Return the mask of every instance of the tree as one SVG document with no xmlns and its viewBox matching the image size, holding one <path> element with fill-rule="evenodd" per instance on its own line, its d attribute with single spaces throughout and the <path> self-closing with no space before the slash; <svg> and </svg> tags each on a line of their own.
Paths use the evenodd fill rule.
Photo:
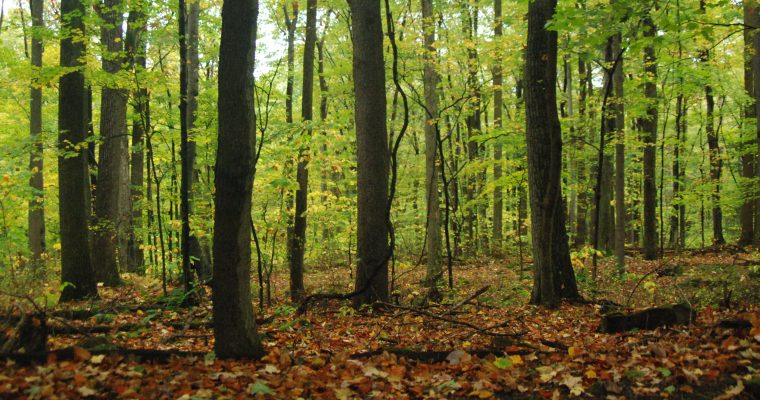
<svg viewBox="0 0 760 400">
<path fill-rule="evenodd" d="M 706 108 L 706 115 L 705 128 L 708 146 L 708 155 L 710 163 L 710 178 L 713 184 L 712 199 L 713 245 L 721 245 L 725 243 L 723 232 L 723 218 L 722 214 L 720 190 L 721 186 L 720 182 L 722 171 L 722 162 L 719 144 L 718 132 L 715 128 L 714 123 L 714 103 L 713 89 L 709 82 L 704 85 Z M 708 64 L 710 59 L 710 53 L 709 49 L 704 49 L 700 51 L 700 63 L 704 64 Z M 706 14 L 706 5 L 705 0 L 700 0 L 700 11 Z"/>
<path fill-rule="evenodd" d="M 127 234 L 131 216 L 129 181 L 129 149 L 126 125 L 127 91 L 118 86 L 118 75 L 122 69 L 123 59 L 122 53 L 123 49 L 123 0 L 103 0 L 99 9 L 103 23 L 101 42 L 103 47 L 102 68 L 110 77 L 110 81 L 103 86 L 101 94 L 101 107 L 100 130 L 102 140 L 98 156 L 98 182 L 96 190 L 95 205 L 96 228 L 93 235 L 93 260 L 97 279 L 108 286 L 121 284 L 119 272 L 120 268 L 127 269 Z"/>
<path fill-rule="evenodd" d="M 646 114 L 639 122 L 644 148 L 643 163 L 644 183 L 643 187 L 644 205 L 644 257 L 648 260 L 653 260 L 657 258 L 657 243 L 656 204 L 657 190 L 655 181 L 656 171 L 656 145 L 658 116 L 656 79 L 657 75 L 657 62 L 653 40 L 656 35 L 657 30 L 651 16 L 648 12 L 643 18 L 644 37 L 647 41 L 644 50 L 644 70 L 647 78 L 644 87 L 646 102 Z"/>
<path fill-rule="evenodd" d="M 215 175 L 215 204 L 213 248 L 214 258 L 212 304 L 216 356 L 224 358 L 239 357 L 261 357 L 264 351 L 257 333 L 255 317 L 251 301 L 250 269 L 251 259 L 251 210 L 256 123 L 254 97 L 254 64 L 258 9 L 258 0 L 226 0 L 222 7 L 222 26 L 219 61 L 218 90 L 218 142 Z"/>
<path fill-rule="evenodd" d="M 293 233 L 289 235 L 288 256 L 290 271 L 290 289 L 291 299 L 296 300 L 303 296 L 304 288 L 303 276 L 304 268 L 304 254 L 306 238 L 306 215 L 308 204 L 308 169 L 309 149 L 301 147 L 298 152 L 297 173 L 298 188 L 295 195 L 295 212 L 293 218 Z M 306 135 L 311 137 L 311 129 L 309 125 L 313 119 L 313 94 L 316 35 L 316 16 L 317 0 L 308 0 L 307 5 L 306 33 L 305 37 L 303 63 L 302 118 Z"/>
<path fill-rule="evenodd" d="M 624 79 L 623 70 L 622 35 L 619 31 L 612 37 L 610 49 L 613 59 L 612 81 L 614 94 L 613 106 L 615 123 L 614 130 L 610 132 L 616 136 L 615 153 L 615 256 L 618 273 L 622 275 L 625 270 L 625 230 L 626 226 L 625 193 L 625 123 L 624 100 Z"/>
<path fill-rule="evenodd" d="M 146 68 L 146 17 L 143 3 L 137 3 L 130 11 L 125 45 L 131 71 L 135 74 L 136 87 L 132 94 L 133 107 L 131 156 L 130 161 L 130 176 L 132 216 L 129 232 L 128 257 L 127 267 L 130 272 L 144 273 L 144 255 L 141 235 L 137 232 L 142 226 L 142 211 L 145 207 L 143 196 L 145 161 L 144 153 L 145 135 L 149 128 L 149 94 L 145 83 L 140 80 Z"/>
<path fill-rule="evenodd" d="M 31 84 L 30 103 L 30 132 L 32 143 L 30 158 L 30 169 L 32 173 L 30 180 L 30 185 L 33 191 L 33 196 L 29 203 L 28 220 L 28 243 L 34 260 L 39 260 L 45 249 L 44 189 L 43 180 L 43 145 L 40 135 L 42 131 L 42 92 L 40 84 L 33 79 Z M 41 31 L 44 27 L 44 0 L 31 0 L 30 4 L 32 24 L 31 62 L 33 69 L 38 70 L 42 67 L 43 44 Z"/>
<path fill-rule="evenodd" d="M 355 104 L 354 109 L 356 127 L 358 208 L 357 223 L 357 270 L 355 284 L 356 290 L 361 292 L 354 299 L 354 305 L 370 304 L 377 300 L 384 301 L 388 300 L 388 265 L 389 257 L 388 196 L 389 162 L 388 137 L 386 127 L 385 71 L 383 57 L 383 38 L 380 8 L 380 2 L 369 0 L 355 0 L 350 3 L 353 23 L 353 72 Z"/>
<path fill-rule="evenodd" d="M 497 255 L 501 253 L 503 222 L 503 189 L 500 182 L 502 175 L 502 145 L 497 142 L 494 146 L 494 156 L 493 179 L 495 183 L 493 199 L 493 219 L 492 236 L 493 248 Z M 500 131 L 503 127 L 503 86 L 502 61 L 501 51 L 497 51 L 495 63 L 493 70 L 493 108 L 493 119 L 495 128 Z M 503 35 L 502 4 L 502 0 L 494 0 L 494 39 L 499 47 L 500 48 Z"/>
<path fill-rule="evenodd" d="M 534 279 L 531 303 L 555 307 L 563 297 L 577 297 L 574 275 L 561 268 L 570 264 L 564 221 L 564 204 L 562 199 L 560 179 L 562 163 L 561 129 L 557 111 L 556 84 L 557 66 L 557 33 L 546 28 L 556 9 L 557 0 L 535 0 L 528 5 L 528 35 L 526 51 L 525 86 L 526 131 L 528 164 L 528 182 L 530 194 L 534 267 Z"/>
<path fill-rule="evenodd" d="M 754 102 L 755 116 L 760 116 L 760 35 L 755 34 L 752 41 L 753 47 L 753 55 L 751 63 L 752 69 L 752 74 L 754 85 L 753 98 Z M 760 178 L 760 119 L 756 118 L 755 129 L 756 127 L 756 138 L 757 152 L 755 162 L 755 174 Z M 760 244 L 760 197 L 755 201 L 755 219 L 754 242 L 756 245 Z M 753 0 L 752 3 L 757 9 L 758 5 L 757 0 Z"/>
<path fill-rule="evenodd" d="M 192 213 L 193 185 L 197 180 L 197 175 L 195 170 L 196 150 L 196 144 L 190 134 L 195 127 L 198 104 L 197 100 L 199 89 L 199 31 L 199 25 L 200 5 L 198 1 L 192 1 L 188 6 L 184 0 L 179 0 L 179 9 L 178 18 L 180 53 L 180 144 L 181 162 L 180 201 L 182 266 L 185 291 L 189 294 L 193 289 L 193 269 L 197 274 L 199 279 L 208 278 L 209 270 L 208 261 L 196 236 L 191 233 L 190 217 Z M 186 297 L 186 301 L 193 302 L 190 297 Z"/>
<path fill-rule="evenodd" d="M 441 250 L 442 246 L 439 190 L 438 179 L 438 147 L 437 132 L 438 104 L 437 100 L 438 94 L 437 88 L 438 76 L 436 69 L 437 57 L 437 52 L 435 48 L 435 24 L 432 0 L 422 0 L 422 11 L 423 37 L 426 55 L 423 73 L 425 105 L 425 159 L 426 215 L 427 257 L 426 283 L 435 298 L 436 285 L 442 274 L 442 265 Z"/>
<path fill-rule="evenodd" d="M 60 233 L 61 241 L 61 280 L 64 285 L 60 298 L 62 302 L 97 296 L 97 288 L 90 256 L 88 239 L 89 197 L 87 150 L 83 144 L 87 135 L 86 112 L 86 97 L 82 59 L 85 53 L 85 43 L 81 40 L 85 33 L 84 17 L 85 8 L 82 2 L 77 0 L 61 0 L 61 26 L 60 65 L 68 71 L 59 78 L 58 140 L 59 200 Z"/>
<path fill-rule="evenodd" d="M 744 246 L 752 244 L 755 234 L 753 229 L 760 229 L 760 227 L 753 227 L 754 221 L 755 205 L 752 197 L 756 191 L 751 183 L 755 175 L 755 163 L 752 145 L 755 141 L 754 128 L 751 124 L 757 122 L 757 116 L 755 112 L 754 101 L 750 100 L 744 108 L 744 115 L 743 144 L 741 160 L 741 175 L 748 182 L 743 185 L 744 194 L 740 212 L 740 219 L 741 231 L 738 245 Z M 744 89 L 751 100 L 754 95 L 753 62 L 753 43 L 756 32 L 749 27 L 756 27 L 760 25 L 757 6 L 753 0 L 745 0 L 743 4 L 745 29 L 744 30 Z"/>
</svg>

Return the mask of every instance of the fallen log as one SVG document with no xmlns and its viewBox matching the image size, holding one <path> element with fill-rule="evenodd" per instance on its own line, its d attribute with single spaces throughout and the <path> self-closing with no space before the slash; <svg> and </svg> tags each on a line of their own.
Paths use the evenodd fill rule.
<svg viewBox="0 0 760 400">
<path fill-rule="evenodd" d="M 201 352 L 174 350 L 138 349 L 131 349 L 85 350 L 80 347 L 69 347 L 63 349 L 51 351 L 27 353 L 14 353 L 0 354 L 0 360 L 11 360 L 22 365 L 28 365 L 34 363 L 42 363 L 62 361 L 82 360 L 83 354 L 91 356 L 94 355 L 120 355 L 126 358 L 133 358 L 141 361 L 160 362 L 166 362 L 175 357 L 205 357 L 207 353 Z"/>
<path fill-rule="evenodd" d="M 603 316 L 600 326 L 599 331 L 603 333 L 616 333 L 625 332 L 633 329 L 646 330 L 650 330 L 660 327 L 679 325 L 688 325 L 695 319 L 695 311 L 687 304 L 674 304 L 674 305 L 655 307 L 631 313 L 615 312 Z"/>
<path fill-rule="evenodd" d="M 55 336 L 60 335 L 93 334 L 101 333 L 126 332 L 136 331 L 142 329 L 146 329 L 151 326 L 147 324 L 124 324 L 120 325 L 104 325 L 84 326 L 66 325 L 62 326 L 54 325 L 49 326 L 49 335 Z M 194 329 L 211 328 L 213 324 L 209 321 L 195 321 L 188 324 L 182 323 L 161 323 L 162 326 L 169 327 L 175 329 L 183 329 L 187 326 L 190 329 Z"/>
</svg>

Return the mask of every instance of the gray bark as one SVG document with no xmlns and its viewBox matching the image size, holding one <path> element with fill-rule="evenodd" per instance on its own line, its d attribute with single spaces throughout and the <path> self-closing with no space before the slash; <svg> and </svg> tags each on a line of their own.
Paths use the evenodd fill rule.
<svg viewBox="0 0 760 400">
<path fill-rule="evenodd" d="M 562 297 L 576 297 L 578 292 L 572 293 L 575 283 L 574 275 L 562 267 L 570 265 L 569 252 L 562 249 L 567 247 L 564 220 L 564 205 L 561 192 L 562 145 L 561 140 L 561 131 L 556 104 L 557 46 L 557 32 L 547 30 L 546 25 L 556 10 L 557 0 L 535 0 L 528 5 L 528 32 L 525 73 L 525 97 L 529 190 L 530 194 L 534 267 L 534 280 L 531 303 L 556 307 Z"/>
<path fill-rule="evenodd" d="M 89 249 L 88 230 L 89 213 L 88 209 L 90 193 L 88 171 L 87 150 L 82 148 L 77 149 L 71 147 L 84 142 L 88 130 L 86 120 L 86 97 L 82 59 L 85 53 L 85 42 L 74 36 L 76 31 L 85 33 L 84 17 L 85 8 L 82 2 L 77 0 L 61 0 L 61 25 L 62 35 L 60 47 L 60 66 L 73 69 L 60 77 L 59 84 L 58 139 L 59 205 L 61 252 L 61 282 L 65 284 L 60 297 L 61 303 L 98 295 Z"/>
<path fill-rule="evenodd" d="M 388 301 L 388 256 L 389 252 L 388 209 L 389 154 L 386 120 L 385 71 L 383 57 L 383 34 L 379 2 L 367 0 L 355 0 L 350 3 L 353 25 L 353 76 L 355 100 L 355 118 L 357 141 L 357 186 L 358 190 L 357 245 L 358 262 L 355 285 L 358 291 L 369 285 L 367 289 L 353 299 L 355 305 L 370 304 L 377 300 Z"/>
<path fill-rule="evenodd" d="M 253 177 L 253 163 L 256 138 L 256 127 L 253 76 L 258 9 L 258 2 L 254 0 L 226 0 L 222 7 L 222 25 L 218 82 L 218 112 L 219 128 L 215 182 L 216 187 L 213 248 L 214 258 L 212 304 L 216 356 L 222 358 L 245 357 L 257 358 L 265 354 L 257 330 L 251 299 L 250 269 L 251 265 L 251 212 Z"/>
<path fill-rule="evenodd" d="M 657 61 L 654 46 L 650 44 L 644 48 L 644 69 L 648 77 L 644 88 L 647 101 L 647 107 L 646 116 L 640 120 L 642 139 L 644 146 L 643 166 L 644 182 L 643 188 L 644 196 L 644 259 L 653 260 L 657 258 L 656 200 L 657 192 L 655 180 L 656 172 L 656 147 L 658 113 L 657 102 Z M 643 21 L 645 37 L 652 38 L 656 35 L 656 27 L 650 15 L 646 15 Z"/>
<path fill-rule="evenodd" d="M 431 289 L 435 287 L 442 274 L 442 263 L 441 252 L 442 246 L 439 189 L 438 180 L 438 167 L 436 163 L 438 158 L 437 125 L 438 114 L 437 89 L 438 75 L 436 70 L 437 60 L 437 52 L 435 48 L 435 19 L 432 0 L 422 0 L 423 36 L 426 56 L 423 74 L 426 118 L 424 122 L 425 136 L 426 205 L 427 209 L 426 220 L 427 248 L 427 260 L 426 283 Z"/>
<path fill-rule="evenodd" d="M 100 126 L 101 142 L 98 157 L 98 182 L 96 191 L 95 208 L 96 225 L 93 236 L 93 262 L 97 279 L 108 286 L 113 286 L 121 283 L 119 271 L 126 268 L 127 256 L 128 229 L 131 218 L 129 183 L 129 149 L 126 125 L 127 91 L 115 85 L 107 85 L 102 88 Z M 114 76 L 122 70 L 123 33 L 122 29 L 123 17 L 122 10 L 123 4 L 122 0 L 103 0 L 100 12 L 105 26 L 101 29 L 101 43 L 103 47 L 103 71 Z"/>
</svg>

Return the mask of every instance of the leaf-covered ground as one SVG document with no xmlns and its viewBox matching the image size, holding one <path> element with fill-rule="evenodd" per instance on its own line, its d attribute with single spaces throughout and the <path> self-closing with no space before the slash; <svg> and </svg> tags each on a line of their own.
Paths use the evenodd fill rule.
<svg viewBox="0 0 760 400">
<path fill-rule="evenodd" d="M 637 308 L 688 300 L 699 310 L 694 325 L 609 335 L 596 332 L 602 315 L 598 303 L 564 304 L 556 311 L 527 305 L 530 277 L 502 260 L 455 266 L 456 289 L 439 304 L 424 304 L 423 290 L 417 285 L 424 268 L 397 264 L 397 305 L 374 310 L 355 310 L 342 303 L 313 304 L 304 315 L 296 315 L 294 306 L 283 302 L 288 276 L 274 275 L 273 304 L 258 313 L 267 354 L 262 360 L 227 361 L 214 359 L 209 301 L 194 309 L 152 306 L 161 294 L 160 284 L 147 278 L 127 277 L 128 285 L 115 289 L 101 288 L 101 300 L 67 306 L 66 310 L 96 310 L 91 316 L 55 314 L 55 309 L 47 310 L 51 350 L 77 346 L 71 358 L 51 354 L 45 362 L 0 361 L 0 398 L 251 398 L 310 398 L 317 399 L 384 398 L 388 399 L 461 398 L 757 398 L 760 363 L 760 308 L 756 305 L 760 280 L 751 254 L 723 253 L 697 254 L 686 258 L 668 257 L 662 262 L 629 261 L 626 275 L 616 278 L 609 259 L 599 264 L 598 298 Z M 310 291 L 350 287 L 348 269 L 309 270 Z M 198 352 L 164 361 L 144 361 L 117 348 Z M 593 271 L 577 259 L 579 283 L 589 301 Z M 729 319 L 750 321 L 751 328 L 720 328 L 720 322 Z M 487 286 L 484 292 L 466 304 L 461 302 Z"/>
</svg>

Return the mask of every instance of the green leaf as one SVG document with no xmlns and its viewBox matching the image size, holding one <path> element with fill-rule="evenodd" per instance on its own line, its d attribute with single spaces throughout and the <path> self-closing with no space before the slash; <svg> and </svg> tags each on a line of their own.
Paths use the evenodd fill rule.
<svg viewBox="0 0 760 400">
<path fill-rule="evenodd" d="M 511 359 L 504 357 L 498 357 L 494 360 L 494 364 L 497 368 L 501 369 L 505 369 L 513 365 Z"/>
<path fill-rule="evenodd" d="M 256 381 L 258 382 L 253 383 L 248 386 L 248 393 L 254 395 L 258 394 L 269 395 L 273 395 L 276 393 L 264 383 L 260 381 Z"/>
<path fill-rule="evenodd" d="M 672 372 L 667 368 L 661 367 L 663 368 L 658 368 L 657 370 L 662 376 L 667 378 L 668 377 L 672 375 Z"/>
</svg>

